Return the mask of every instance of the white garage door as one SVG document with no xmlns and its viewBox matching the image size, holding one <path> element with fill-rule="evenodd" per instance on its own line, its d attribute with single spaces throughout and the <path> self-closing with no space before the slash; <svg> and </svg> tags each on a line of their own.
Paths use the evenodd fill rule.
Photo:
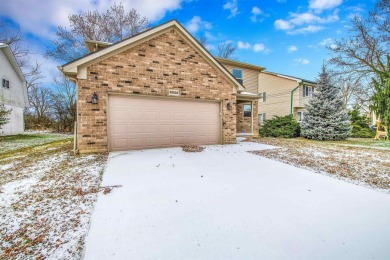
<svg viewBox="0 0 390 260">
<path fill-rule="evenodd" d="M 147 148 L 170 147 L 189 145 L 216 144 L 220 142 L 220 103 L 216 102 L 206 102 L 186 100 L 176 100 L 168 98 L 157 98 L 111 95 L 109 96 L 108 129 L 108 134 L 110 150 L 115 151 Z"/>
</svg>

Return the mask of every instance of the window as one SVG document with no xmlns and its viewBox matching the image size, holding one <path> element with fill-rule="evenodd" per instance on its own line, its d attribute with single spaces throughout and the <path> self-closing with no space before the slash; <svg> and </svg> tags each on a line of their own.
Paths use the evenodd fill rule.
<svg viewBox="0 0 390 260">
<path fill-rule="evenodd" d="M 312 97 L 313 87 L 311 86 L 305 86 L 307 85 L 303 86 L 303 97 Z"/>
<path fill-rule="evenodd" d="M 262 102 L 265 102 L 266 100 L 266 92 L 263 92 L 262 95 Z"/>
<path fill-rule="evenodd" d="M 302 121 L 304 117 L 304 112 L 300 111 L 301 112 L 297 112 L 298 117 L 298 121 Z"/>
<path fill-rule="evenodd" d="M 259 124 L 263 124 L 265 122 L 266 118 L 266 113 L 259 113 L 258 116 L 258 122 Z"/>
<path fill-rule="evenodd" d="M 244 107 L 244 117 L 251 117 L 252 111 L 252 105 L 250 104 L 244 104 L 243 109 Z"/>
<path fill-rule="evenodd" d="M 241 83 L 242 85 L 243 83 L 243 81 L 242 70 L 240 69 L 233 68 L 232 71 L 233 76 L 237 79 L 237 81 Z"/>
<path fill-rule="evenodd" d="M 4 79 L 2 79 L 2 86 L 5 88 L 9 89 L 10 85 L 8 80 Z"/>
</svg>

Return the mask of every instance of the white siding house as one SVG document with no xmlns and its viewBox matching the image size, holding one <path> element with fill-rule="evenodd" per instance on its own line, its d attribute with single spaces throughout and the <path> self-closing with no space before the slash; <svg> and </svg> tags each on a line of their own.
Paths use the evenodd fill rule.
<svg viewBox="0 0 390 260">
<path fill-rule="evenodd" d="M 28 107 L 28 99 L 26 81 L 24 76 L 17 62 L 8 45 L 0 43 L 0 104 L 4 105 L 7 110 L 11 109 L 10 118 L 9 122 L 0 129 L 0 135 L 10 135 L 19 134 L 24 132 L 24 119 L 23 112 L 24 108 Z"/>
</svg>

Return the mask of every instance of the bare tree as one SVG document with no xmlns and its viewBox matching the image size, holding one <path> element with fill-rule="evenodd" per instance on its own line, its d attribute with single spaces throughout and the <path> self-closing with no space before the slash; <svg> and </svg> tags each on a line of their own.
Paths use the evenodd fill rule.
<svg viewBox="0 0 390 260">
<path fill-rule="evenodd" d="M 343 99 L 344 106 L 349 109 L 356 107 L 361 111 L 368 112 L 369 102 L 370 97 L 372 93 L 372 89 L 370 88 L 370 84 L 366 83 L 366 78 L 357 77 L 353 77 L 349 75 L 334 75 L 333 84 L 335 86 L 340 90 L 341 95 Z"/>
<path fill-rule="evenodd" d="M 33 53 L 32 53 L 30 49 L 23 44 L 24 42 L 23 34 L 21 33 L 20 28 L 12 29 L 5 24 L 0 24 L 0 42 L 7 44 L 10 48 L 18 63 L 18 64 L 22 71 L 26 79 L 27 83 L 27 88 L 34 84 L 37 84 L 39 80 L 43 77 L 40 70 L 40 65 L 37 61 L 33 61 L 31 57 Z"/>
<path fill-rule="evenodd" d="M 229 59 L 235 59 L 236 57 L 234 55 L 237 48 L 238 47 L 234 46 L 232 42 L 223 42 L 217 45 L 217 56 L 222 58 Z"/>
<path fill-rule="evenodd" d="M 123 5 L 114 3 L 106 12 L 101 13 L 98 11 L 90 11 L 77 14 L 72 14 L 68 17 L 70 25 L 70 28 L 59 26 L 56 32 L 57 39 L 52 42 L 53 47 L 46 51 L 45 56 L 56 61 L 63 62 L 69 62 L 86 54 L 86 49 L 84 45 L 84 40 L 95 40 L 107 42 L 116 42 L 141 32 L 149 27 L 149 20 L 145 17 L 141 17 L 139 13 L 133 8 L 129 12 L 125 12 Z"/>
<path fill-rule="evenodd" d="M 51 107 L 53 116 L 57 126 L 57 130 L 63 132 L 68 131 L 73 132 L 73 124 L 76 119 L 76 97 L 77 93 L 75 84 L 61 74 L 59 74 L 55 77 L 53 77 L 53 83 L 55 87 L 51 93 L 51 97 L 52 103 Z"/>
<path fill-rule="evenodd" d="M 207 39 L 204 35 L 200 35 L 202 36 L 197 37 L 197 40 L 205 49 L 207 45 Z"/>
<path fill-rule="evenodd" d="M 30 88 L 28 93 L 29 97 L 30 104 L 33 110 L 32 112 L 34 116 L 34 124 L 40 125 L 43 124 L 47 123 L 47 118 L 49 117 L 49 113 L 51 108 L 51 90 L 45 86 L 33 85 Z"/>
<path fill-rule="evenodd" d="M 333 56 L 329 62 L 341 70 L 352 75 L 357 74 L 360 76 L 379 76 L 384 73 L 386 66 L 386 56 L 390 51 L 390 0 L 379 0 L 367 18 L 356 16 L 352 19 L 349 31 L 352 37 L 348 38 L 343 38 L 334 42 L 336 43 L 328 48 L 333 55 Z"/>
</svg>

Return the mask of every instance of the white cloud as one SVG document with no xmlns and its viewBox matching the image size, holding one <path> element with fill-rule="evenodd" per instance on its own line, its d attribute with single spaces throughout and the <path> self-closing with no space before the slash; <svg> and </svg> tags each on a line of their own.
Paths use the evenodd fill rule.
<svg viewBox="0 0 390 260">
<path fill-rule="evenodd" d="M 36 0 L 13 0 L 11 1 L 1 1 L 0 16 L 6 17 L 11 19 L 15 22 L 20 25 L 22 31 L 31 33 L 37 36 L 49 38 L 55 37 L 53 31 L 57 26 L 68 26 L 68 15 L 82 12 L 95 10 L 104 11 L 108 9 L 114 2 L 113 0 L 102 0 L 98 1 L 82 0 L 52 0 L 48 1 Z M 180 8 L 182 0 L 166 0 L 162 1 L 148 0 L 130 0 L 122 2 L 126 11 L 135 8 L 142 16 L 146 16 L 152 22 L 157 21 L 163 17 L 166 13 Z M 24 11 L 21 12 L 21 7 Z"/>
<path fill-rule="evenodd" d="M 254 6 L 251 11 L 252 15 L 250 18 L 252 22 L 262 22 L 264 20 L 263 16 L 266 16 L 262 10 L 256 6 Z"/>
<path fill-rule="evenodd" d="M 307 59 L 303 58 L 297 58 L 293 60 L 295 61 L 294 62 L 297 64 L 306 65 L 310 63 L 311 62 Z"/>
<path fill-rule="evenodd" d="M 271 50 L 267 48 L 266 47 L 263 43 L 259 43 L 253 44 L 253 45 L 248 42 L 238 41 L 237 44 L 238 49 L 253 50 L 251 51 L 257 52 L 261 52 L 265 54 L 269 53 Z"/>
<path fill-rule="evenodd" d="M 238 41 L 237 46 L 239 49 L 249 49 L 251 48 L 251 44 L 247 42 Z"/>
<path fill-rule="evenodd" d="M 206 31 L 204 34 L 204 35 L 208 40 L 213 41 L 217 39 L 217 37 L 216 37 L 212 34 L 210 32 Z"/>
<path fill-rule="evenodd" d="M 274 24 L 276 29 L 281 30 L 288 30 L 293 28 L 293 25 L 288 21 L 280 19 L 276 20 Z"/>
<path fill-rule="evenodd" d="M 227 17 L 230 18 L 234 17 L 239 13 L 238 11 L 237 0 L 232 0 L 227 2 L 223 5 L 223 9 L 228 10 L 230 11 L 230 15 Z"/>
<path fill-rule="evenodd" d="M 290 45 L 290 47 L 289 45 L 287 49 L 288 53 L 292 53 L 298 50 L 298 47 L 294 45 Z"/>
<path fill-rule="evenodd" d="M 200 30 L 204 29 L 206 30 L 210 30 L 212 27 L 211 23 L 208 22 L 201 19 L 201 17 L 197 16 L 193 16 L 193 18 L 185 25 L 189 32 L 194 33 L 195 33 Z"/>
<path fill-rule="evenodd" d="M 255 52 L 262 52 L 266 51 L 266 49 L 265 45 L 261 43 L 256 43 L 258 44 L 254 44 L 253 49 Z"/>
<path fill-rule="evenodd" d="M 310 25 L 308 26 L 294 30 L 286 32 L 289 33 L 287 34 L 294 35 L 301 34 L 314 33 L 324 29 L 324 27 L 322 26 Z"/>
<path fill-rule="evenodd" d="M 319 43 L 319 45 L 324 46 L 328 45 L 333 42 L 332 38 L 327 38 L 325 39 Z"/>
<path fill-rule="evenodd" d="M 338 10 L 335 10 L 333 13 L 325 17 L 321 17 L 317 15 L 310 12 L 300 13 L 290 13 L 287 19 L 279 19 L 274 22 L 274 25 L 277 30 L 283 30 L 290 34 L 301 34 L 318 32 L 324 28 L 323 26 L 319 26 L 318 24 L 322 24 L 331 23 L 339 20 L 338 14 Z"/>
<path fill-rule="evenodd" d="M 324 10 L 332 9 L 342 4 L 343 1 L 341 0 L 310 0 L 309 3 L 309 8 L 315 10 L 316 12 L 320 12 Z"/>
<path fill-rule="evenodd" d="M 325 39 L 319 43 L 319 45 L 329 47 L 333 49 L 337 47 L 336 43 L 335 45 L 334 42 L 332 38 L 327 38 Z"/>
</svg>

